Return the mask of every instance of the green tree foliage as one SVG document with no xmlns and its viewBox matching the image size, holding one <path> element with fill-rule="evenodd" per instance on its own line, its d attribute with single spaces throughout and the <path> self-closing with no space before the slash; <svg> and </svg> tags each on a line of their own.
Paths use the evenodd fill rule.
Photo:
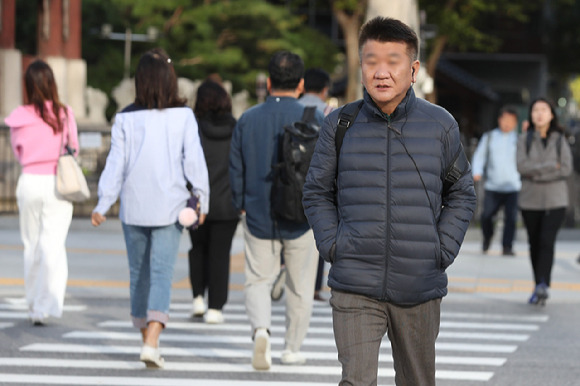
<svg viewBox="0 0 580 386">
<path fill-rule="evenodd" d="M 145 33 L 148 27 L 155 26 L 161 31 L 161 36 L 155 45 L 163 47 L 172 58 L 179 76 L 195 79 L 202 79 L 216 72 L 223 78 L 232 82 L 235 91 L 246 89 L 253 95 L 258 72 L 266 72 L 271 55 L 278 50 L 289 50 L 298 54 L 303 58 L 307 67 L 313 66 L 320 67 L 332 72 L 338 60 L 337 49 L 327 37 L 303 25 L 303 18 L 292 14 L 284 7 L 270 4 L 263 0 L 196 1 L 178 0 L 166 0 L 162 2 L 153 0 L 141 1 L 122 0 L 110 1 L 85 0 L 83 4 L 84 12 L 93 15 L 95 19 L 84 21 L 88 29 L 99 28 L 103 20 L 111 20 L 114 27 L 121 31 L 126 27 L 130 27 L 134 33 Z M 122 42 L 108 42 L 118 52 L 114 56 L 105 58 L 96 53 L 90 65 L 95 67 L 89 74 L 89 82 L 101 88 L 112 66 L 116 66 L 115 84 L 120 81 L 123 67 L 122 63 L 123 53 Z M 140 54 L 150 48 L 150 44 L 137 43 L 133 47 L 134 57 L 131 64 L 134 69 Z M 95 15 L 95 9 L 105 12 L 115 12 L 121 16 L 107 15 Z M 103 45 L 93 39 L 91 44 Z M 97 52 L 104 52 L 100 47 Z"/>
</svg>

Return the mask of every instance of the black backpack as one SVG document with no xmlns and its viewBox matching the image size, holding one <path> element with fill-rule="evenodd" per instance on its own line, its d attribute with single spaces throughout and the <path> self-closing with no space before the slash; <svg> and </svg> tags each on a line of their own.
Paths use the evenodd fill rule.
<svg viewBox="0 0 580 386">
<path fill-rule="evenodd" d="M 279 142 L 279 162 L 273 166 L 273 180 L 271 194 L 271 209 L 274 219 L 282 219 L 302 224 L 307 222 L 302 203 L 302 192 L 309 166 L 319 134 L 320 127 L 315 119 L 316 106 L 308 106 L 304 110 L 301 120 L 285 126 Z"/>
</svg>

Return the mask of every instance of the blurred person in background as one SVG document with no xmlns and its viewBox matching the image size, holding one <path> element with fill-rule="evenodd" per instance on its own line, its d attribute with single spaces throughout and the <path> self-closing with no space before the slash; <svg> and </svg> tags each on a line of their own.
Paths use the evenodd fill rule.
<svg viewBox="0 0 580 386">
<path fill-rule="evenodd" d="M 329 74 L 324 70 L 317 68 L 310 68 L 305 71 L 304 80 L 304 88 L 305 90 L 303 96 L 298 99 L 298 102 L 306 106 L 316 106 L 318 110 L 326 116 L 335 109 L 326 103 L 330 90 L 331 82 Z M 323 301 L 327 300 L 320 295 L 322 287 L 322 282 L 324 271 L 324 259 L 319 256 L 315 285 L 314 300 Z"/>
<path fill-rule="evenodd" d="M 59 196 L 56 190 L 56 170 L 59 156 L 64 153 L 65 144 L 73 149 L 79 150 L 77 128 L 72 109 L 60 101 L 53 72 L 49 65 L 41 60 L 36 60 L 30 64 L 25 73 L 25 90 L 28 103 L 15 109 L 4 121 L 10 128 L 12 149 L 22 168 L 16 190 L 21 236 L 24 246 L 24 274 L 26 298 L 28 306 L 29 319 L 33 325 L 42 325 L 48 316 L 61 317 L 63 309 L 68 273 L 67 257 L 65 243 L 73 213 L 73 205 Z"/>
<path fill-rule="evenodd" d="M 232 101 L 225 89 L 218 83 L 211 80 L 205 80 L 198 89 L 194 111 L 198 123 L 201 140 L 209 175 L 210 189 L 210 208 L 204 224 L 195 229 L 189 230 L 192 247 L 189 252 L 189 272 L 194 300 L 192 313 L 196 318 L 205 314 L 205 321 L 211 324 L 222 323 L 224 319 L 222 309 L 228 297 L 230 258 L 230 250 L 239 219 L 239 212 L 233 207 L 228 167 L 231 138 L 236 121 L 232 114 Z M 206 288 L 208 293 L 207 314 L 204 299 Z"/>
<path fill-rule="evenodd" d="M 134 102 L 116 115 L 111 134 L 111 148 L 99 181 L 99 201 L 92 214 L 92 224 L 97 227 L 106 220 L 105 215 L 120 195 L 120 217 L 126 245 L 130 272 L 130 296 L 133 325 L 141 331 L 143 344 L 139 358 L 149 368 L 161 368 L 165 365 L 159 349 L 159 336 L 169 320 L 169 311 L 173 273 L 183 227 L 178 222 L 179 212 L 185 207 L 190 194 L 185 183 L 190 182 L 194 194 L 199 196 L 201 214 L 198 222 L 203 225 L 209 206 L 209 185 L 207 168 L 198 133 L 198 127 L 193 112 L 178 95 L 177 79 L 171 60 L 162 49 L 153 49 L 143 55 L 138 64 L 135 77 L 136 98 Z"/>
<path fill-rule="evenodd" d="M 246 311 L 251 324 L 254 347 L 252 357 L 252 367 L 257 370 L 268 370 L 271 366 L 271 349 L 270 336 L 272 304 L 271 293 L 273 283 L 280 270 L 280 257 L 283 253 L 287 271 L 286 288 L 286 328 L 283 349 L 280 360 L 283 365 L 301 365 L 307 360 L 299 351 L 306 336 L 311 317 L 316 269 L 318 259 L 313 234 L 307 221 L 297 222 L 275 217 L 271 206 L 273 160 L 279 159 L 284 127 L 303 118 L 305 107 L 296 101 L 303 91 L 304 63 L 299 56 L 287 51 L 279 51 L 271 57 L 268 69 L 267 88 L 270 94 L 264 102 L 247 110 L 238 121 L 233 135 L 230 154 L 230 175 L 234 204 L 238 211 L 246 214 L 242 218 L 245 248 L 245 299 Z M 321 124 L 324 116 L 314 109 L 317 124 Z"/>
<path fill-rule="evenodd" d="M 522 179 L 522 187 L 519 199 L 519 205 L 528 236 L 529 249 L 535 284 L 535 288 L 529 300 L 529 304 L 544 304 L 549 295 L 547 290 L 550 286 L 556 239 L 557 234 L 564 220 L 566 209 L 569 204 L 568 189 L 566 178 L 572 173 L 572 157 L 570 148 L 567 143 L 563 128 L 559 125 L 554 106 L 546 98 L 538 98 L 532 102 L 529 109 L 528 120 L 530 124 L 527 132 L 520 135 L 517 150 L 517 166 Z"/>
<path fill-rule="evenodd" d="M 521 187 L 521 182 L 516 163 L 516 153 L 518 136 L 517 131 L 518 119 L 516 110 L 507 106 L 500 110 L 498 118 L 498 127 L 483 135 L 473 156 L 472 167 L 473 178 L 476 182 L 484 179 L 484 186 L 485 190 L 483 202 L 483 210 L 481 216 L 481 225 L 483 236 L 482 250 L 485 254 L 489 249 L 494 232 L 494 219 L 501 206 L 504 210 L 504 221 L 502 243 L 504 256 L 514 256 L 513 246 L 516 230 L 518 210 L 518 193 Z"/>
</svg>

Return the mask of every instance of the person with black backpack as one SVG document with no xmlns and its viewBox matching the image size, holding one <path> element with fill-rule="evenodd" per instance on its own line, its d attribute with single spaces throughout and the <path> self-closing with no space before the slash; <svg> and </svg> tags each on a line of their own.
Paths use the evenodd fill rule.
<svg viewBox="0 0 580 386">
<path fill-rule="evenodd" d="M 272 285 L 280 269 L 280 254 L 284 256 L 287 271 L 286 290 L 286 328 L 284 348 L 280 359 L 282 364 L 301 364 L 306 361 L 300 350 L 309 325 L 313 302 L 314 285 L 318 256 L 312 231 L 305 217 L 301 201 L 304 180 L 324 116 L 315 109 L 307 109 L 296 100 L 304 89 L 304 63 L 298 55 L 285 51 L 275 53 L 269 64 L 268 90 L 270 94 L 265 102 L 249 109 L 240 117 L 234 130 L 230 153 L 230 176 L 234 205 L 242 214 L 245 248 L 245 305 L 252 328 L 254 344 L 252 364 L 256 370 L 268 370 L 271 365 L 270 338 Z"/>
</svg>

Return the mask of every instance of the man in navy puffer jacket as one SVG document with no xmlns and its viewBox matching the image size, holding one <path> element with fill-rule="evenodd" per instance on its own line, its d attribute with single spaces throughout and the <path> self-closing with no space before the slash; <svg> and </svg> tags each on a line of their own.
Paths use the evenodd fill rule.
<svg viewBox="0 0 580 386">
<path fill-rule="evenodd" d="M 346 132 L 339 156 L 335 153 L 335 136 L 340 109 L 330 114 L 323 125 L 304 188 L 304 207 L 321 255 L 332 264 L 328 284 L 332 290 L 333 324 L 339 359 L 343 367 L 341 385 L 376 385 L 380 343 L 386 332 L 391 342 L 397 385 L 435 385 L 435 341 L 439 331 L 441 298 L 447 294 L 447 277 L 445 270 L 457 256 L 476 204 L 472 175 L 461 144 L 458 125 L 451 115 L 442 108 L 415 97 L 412 86 L 420 66 L 417 59 L 418 41 L 414 32 L 399 20 L 377 17 L 363 26 L 359 39 L 361 67 L 365 90 L 362 108 Z M 464 160 L 453 185 L 444 192 L 445 171 L 452 165 L 458 165 Z"/>
</svg>

